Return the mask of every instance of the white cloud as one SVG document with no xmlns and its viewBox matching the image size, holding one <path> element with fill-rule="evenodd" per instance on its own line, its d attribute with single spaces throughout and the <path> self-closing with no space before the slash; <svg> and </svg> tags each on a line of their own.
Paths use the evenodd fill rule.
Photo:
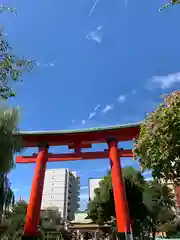
<svg viewBox="0 0 180 240">
<path fill-rule="evenodd" d="M 36 66 L 39 67 L 54 67 L 55 65 L 55 63 L 54 62 L 44 63 L 43 63 L 39 61 L 35 61 Z"/>
<path fill-rule="evenodd" d="M 96 114 L 96 112 L 91 112 L 88 117 L 88 121 L 89 120 L 95 116 Z"/>
<path fill-rule="evenodd" d="M 19 188 L 15 188 L 11 190 L 15 193 L 20 191 L 20 189 Z"/>
<path fill-rule="evenodd" d="M 83 193 L 85 194 L 80 194 L 80 199 L 87 200 L 89 199 L 89 194 L 87 193 Z"/>
<path fill-rule="evenodd" d="M 114 105 L 112 104 L 110 105 L 106 105 L 104 109 L 102 111 L 104 114 L 108 112 L 109 111 L 111 111 L 114 107 Z"/>
<path fill-rule="evenodd" d="M 97 111 L 100 107 L 102 105 L 98 104 L 94 109 L 94 111 Z"/>
<path fill-rule="evenodd" d="M 87 35 L 86 33 L 86 38 L 89 40 L 93 40 L 98 43 L 101 43 L 102 39 L 102 26 L 98 26 L 94 31 L 90 31 Z"/>
<path fill-rule="evenodd" d="M 148 82 L 147 88 L 151 90 L 156 89 L 154 88 L 167 89 L 171 87 L 175 84 L 180 83 L 180 72 L 178 72 L 176 73 L 169 74 L 166 76 L 155 76 L 151 78 Z"/>
<path fill-rule="evenodd" d="M 81 124 L 84 125 L 86 122 L 87 124 L 87 121 L 91 119 L 95 116 L 96 116 L 97 112 L 100 107 L 100 104 L 96 105 L 96 106 L 90 114 L 89 112 L 89 115 L 87 119 L 88 120 L 81 120 Z"/>
<path fill-rule="evenodd" d="M 125 95 L 120 95 L 117 99 L 118 102 L 121 103 L 125 102 L 127 98 Z"/>
<path fill-rule="evenodd" d="M 81 124 L 83 125 L 87 122 L 85 120 L 81 120 Z"/>
<path fill-rule="evenodd" d="M 88 186 L 81 186 L 80 189 L 83 190 L 88 189 Z"/>
<path fill-rule="evenodd" d="M 54 67 L 55 65 L 55 63 L 51 62 L 49 63 L 47 63 L 43 66 L 50 67 Z"/>
</svg>

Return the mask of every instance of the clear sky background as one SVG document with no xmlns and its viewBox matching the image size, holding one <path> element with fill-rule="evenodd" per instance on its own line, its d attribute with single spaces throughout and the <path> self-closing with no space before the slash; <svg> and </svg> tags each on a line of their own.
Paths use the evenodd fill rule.
<svg viewBox="0 0 180 240">
<path fill-rule="evenodd" d="M 9 101 L 10 106 L 20 105 L 22 115 L 20 125 L 21 130 L 49 130 L 92 127 L 133 122 L 141 120 L 159 104 L 162 94 L 179 88 L 180 84 L 180 36 L 179 21 L 180 6 L 171 7 L 163 12 L 157 11 L 165 2 L 161 0 L 100 0 L 92 10 L 95 0 L 77 0 L 29 1 L 15 0 L 9 1 L 1 0 L 1 2 L 17 9 L 17 15 L 9 13 L 2 13 L 0 17 L 5 29 L 6 36 L 15 53 L 26 58 L 36 58 L 37 66 L 32 72 L 23 75 L 24 82 L 14 85 L 17 92 L 17 97 Z M 109 164 L 108 160 L 48 164 L 49 168 L 67 167 L 78 172 L 81 179 L 81 208 L 85 208 L 88 197 L 88 177 L 102 177 L 107 171 Z M 21 196 L 28 200 L 33 175 L 34 165 L 21 165 L 11 172 L 10 176 L 17 198 Z M 123 166 L 130 165 L 138 168 L 138 163 L 128 159 L 123 159 Z M 57 148 L 50 151 L 59 152 L 64 149 Z"/>
</svg>

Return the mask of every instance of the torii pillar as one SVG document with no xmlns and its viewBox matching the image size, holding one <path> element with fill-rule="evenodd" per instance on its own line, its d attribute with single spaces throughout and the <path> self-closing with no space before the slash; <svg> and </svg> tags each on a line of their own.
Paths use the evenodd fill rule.
<svg viewBox="0 0 180 240">
<path fill-rule="evenodd" d="M 120 160 L 118 152 L 118 142 L 117 140 L 112 138 L 108 140 L 109 152 L 110 163 L 112 172 L 112 181 L 114 197 L 116 215 L 116 219 L 118 232 L 118 239 L 122 240 L 129 239 L 131 235 L 131 230 L 129 212 L 128 205 L 126 197 L 125 187 L 123 178 Z"/>
<path fill-rule="evenodd" d="M 46 168 L 46 164 L 48 157 L 48 146 L 44 146 L 39 148 L 39 152 L 36 161 L 36 165 L 32 184 L 31 193 L 29 202 L 27 210 L 23 237 L 22 235 L 22 240 L 34 240 L 38 239 L 39 234 L 38 230 L 40 215 L 41 203 L 43 191 L 45 172 Z"/>
</svg>

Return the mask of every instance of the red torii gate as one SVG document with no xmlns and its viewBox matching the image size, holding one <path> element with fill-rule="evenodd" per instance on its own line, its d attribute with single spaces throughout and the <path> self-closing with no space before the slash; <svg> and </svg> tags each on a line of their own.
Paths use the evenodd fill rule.
<svg viewBox="0 0 180 240">
<path fill-rule="evenodd" d="M 119 235 L 119 238 L 125 239 L 125 235 L 130 233 L 130 222 L 128 208 L 124 186 L 120 161 L 120 157 L 133 157 L 132 150 L 123 150 L 122 148 L 118 149 L 118 141 L 129 141 L 138 136 L 141 123 L 130 124 L 101 128 L 95 128 L 83 130 L 48 131 L 44 132 L 40 131 L 21 131 L 14 134 L 18 137 L 19 135 L 23 141 L 24 147 L 39 147 L 39 153 L 31 156 L 16 156 L 16 163 L 36 163 L 36 165 L 27 212 L 24 230 L 24 235 L 21 239 L 37 239 L 38 235 L 38 227 L 40 215 L 41 202 L 42 198 L 44 179 L 46 167 L 46 162 L 65 161 L 86 160 L 88 159 L 93 160 L 105 158 L 109 157 L 112 171 L 112 180 L 114 195 L 116 214 L 117 223 Z M 67 146 L 71 149 L 75 149 L 73 153 L 57 154 L 48 153 L 49 146 Z M 95 152 L 82 152 L 82 148 L 90 148 L 95 143 L 108 143 L 108 148 L 103 151 Z"/>
</svg>

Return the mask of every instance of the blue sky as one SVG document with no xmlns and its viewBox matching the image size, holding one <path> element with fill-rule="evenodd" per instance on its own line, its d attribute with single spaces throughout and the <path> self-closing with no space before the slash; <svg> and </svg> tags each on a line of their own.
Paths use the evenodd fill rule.
<svg viewBox="0 0 180 240">
<path fill-rule="evenodd" d="M 180 88 L 180 66 L 179 62 L 180 54 L 179 48 L 180 34 L 177 22 L 179 21 L 179 6 L 170 8 L 162 12 L 157 11 L 165 2 L 161 0 L 136 0 L 99 0 L 94 8 L 95 1 L 91 0 L 33 1 L 21 1 L 17 0 L 7 1 L 3 0 L 2 2 L 16 8 L 18 14 L 5 13 L 1 14 L 1 21 L 4 25 L 6 36 L 16 54 L 30 59 L 35 57 L 38 65 L 32 72 L 23 75 L 23 83 L 16 84 L 17 97 L 9 101 L 9 105 L 21 105 L 21 117 L 20 128 L 24 130 L 46 130 L 80 128 L 126 123 L 142 120 L 148 112 L 152 111 L 161 100 L 161 94 Z M 97 160 L 97 161 L 58 163 L 47 164 L 49 168 L 67 167 L 77 171 L 81 178 L 81 208 L 85 207 L 87 200 L 87 186 L 89 177 L 102 177 L 107 171 L 109 164 L 108 160 Z M 22 165 L 15 168 L 10 175 L 13 187 L 17 195 L 28 199 L 33 173 L 34 165 Z M 124 159 L 122 164 L 138 167 L 138 163 L 134 162 L 130 159 Z M 61 151 L 57 148 L 51 151 Z"/>
</svg>

